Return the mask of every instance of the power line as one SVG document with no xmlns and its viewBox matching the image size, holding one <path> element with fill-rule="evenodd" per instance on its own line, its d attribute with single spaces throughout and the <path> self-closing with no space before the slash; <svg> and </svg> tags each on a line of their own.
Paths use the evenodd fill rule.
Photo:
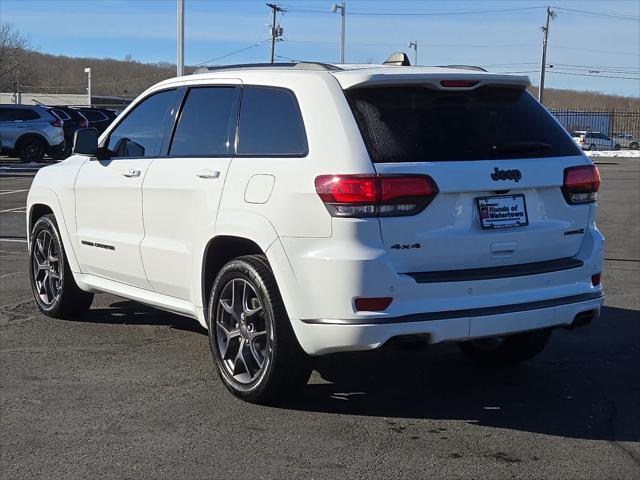
<svg viewBox="0 0 640 480">
<path fill-rule="evenodd" d="M 640 77 L 625 77 L 621 76 L 603 75 L 570 72 L 558 71 L 555 69 L 550 69 L 547 73 L 553 73 L 557 74 L 577 76 L 590 77 L 602 78 L 623 79 L 640 81 Z"/>
<path fill-rule="evenodd" d="M 215 61 L 237 54 L 256 47 L 261 45 L 271 40 L 270 39 L 266 39 L 262 41 L 232 52 L 216 57 L 212 59 L 201 62 L 194 66 L 199 66 Z"/>
<path fill-rule="evenodd" d="M 500 48 L 538 47 L 540 45 L 534 44 L 431 44 L 421 43 L 421 46 L 430 47 L 440 47 L 463 48 L 471 48 L 475 47 L 480 48 L 487 48 L 491 47 Z M 377 46 L 400 47 L 406 47 L 406 43 L 387 43 L 365 42 L 348 42 L 347 45 L 354 46 Z M 334 45 L 338 42 L 329 41 L 297 40 L 286 39 L 286 42 L 290 43 L 311 44 L 319 44 Z"/>
<path fill-rule="evenodd" d="M 633 56 L 640 56 L 640 53 L 620 52 L 609 51 L 589 49 L 580 48 L 563 46 L 557 45 L 550 45 L 554 48 L 565 49 L 569 50 L 582 51 L 594 53 L 598 53 L 618 55 Z"/>
<path fill-rule="evenodd" d="M 526 11 L 544 9 L 548 7 L 540 5 L 536 6 L 500 9 L 478 10 L 453 10 L 440 12 L 436 11 L 395 12 L 374 12 L 352 11 L 348 12 L 347 15 L 364 16 L 435 16 L 468 15 L 477 15 L 503 13 L 510 13 Z M 568 13 L 604 17 L 613 19 L 639 21 L 640 17 L 623 15 L 618 14 L 577 9 L 555 6 L 551 7 Z M 330 14 L 332 11 L 325 10 L 307 9 L 290 6 L 287 11 L 293 13 Z"/>
<path fill-rule="evenodd" d="M 518 12 L 546 8 L 546 6 L 533 6 L 529 7 L 524 7 L 503 9 L 481 10 L 464 10 L 437 12 L 377 12 L 349 11 L 346 15 L 365 16 L 438 16 L 461 15 L 490 14 Z M 319 14 L 332 13 L 327 11 L 308 9 L 300 9 L 293 7 L 287 9 L 288 12 L 295 13 L 321 13 Z"/>
<path fill-rule="evenodd" d="M 628 20 L 639 21 L 640 17 L 619 15 L 617 14 L 613 14 L 601 12 L 597 12 L 584 10 L 575 9 L 563 7 L 554 6 L 553 8 L 559 10 L 567 12 L 576 13 L 584 15 L 590 15 L 595 16 L 606 17 L 616 19 Z"/>
</svg>

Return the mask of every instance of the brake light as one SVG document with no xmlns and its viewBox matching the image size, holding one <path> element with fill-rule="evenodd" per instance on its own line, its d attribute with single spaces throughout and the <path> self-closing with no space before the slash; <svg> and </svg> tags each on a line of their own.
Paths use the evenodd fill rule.
<svg viewBox="0 0 640 480">
<path fill-rule="evenodd" d="M 443 80 L 439 83 L 442 87 L 451 88 L 469 88 L 474 86 L 479 83 L 478 81 L 468 80 Z"/>
<path fill-rule="evenodd" d="M 438 192 L 438 187 L 431 177 L 424 175 L 319 175 L 315 180 L 316 191 L 332 216 L 343 217 L 370 217 L 415 215 L 426 208 Z"/>
<path fill-rule="evenodd" d="M 601 281 L 601 273 L 593 274 L 591 278 L 592 286 L 596 287 L 596 286 L 600 285 Z"/>
<path fill-rule="evenodd" d="M 50 126 L 51 125 L 54 127 L 60 128 L 63 127 L 63 121 L 59 119 L 58 119 L 50 122 Z"/>
<path fill-rule="evenodd" d="M 596 201 L 597 194 L 601 181 L 599 171 L 595 165 L 586 165 L 582 166 L 570 167 L 564 170 L 564 181 L 562 189 L 564 196 L 568 204 L 579 204 L 592 203 Z"/>
</svg>

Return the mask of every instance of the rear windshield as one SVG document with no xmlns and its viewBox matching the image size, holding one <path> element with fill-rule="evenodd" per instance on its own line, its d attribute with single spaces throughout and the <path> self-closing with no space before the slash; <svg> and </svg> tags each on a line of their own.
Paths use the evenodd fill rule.
<svg viewBox="0 0 640 480">
<path fill-rule="evenodd" d="M 92 121 L 102 121 L 107 120 L 107 116 L 103 113 L 99 111 L 87 110 L 82 110 L 81 112 L 82 114 L 87 120 Z"/>
<path fill-rule="evenodd" d="M 565 131 L 541 105 L 527 92 L 519 89 L 500 87 L 481 87 L 469 92 L 445 92 L 419 86 L 395 86 L 391 87 L 366 87 L 347 90 L 346 95 L 372 159 L 376 163 L 397 162 L 452 161 L 568 156 L 581 154 L 578 147 Z"/>
</svg>

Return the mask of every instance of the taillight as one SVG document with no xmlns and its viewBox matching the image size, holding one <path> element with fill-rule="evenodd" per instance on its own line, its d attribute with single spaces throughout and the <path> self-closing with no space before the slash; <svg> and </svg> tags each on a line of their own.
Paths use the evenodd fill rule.
<svg viewBox="0 0 640 480">
<path fill-rule="evenodd" d="M 87 128 L 88 126 L 88 121 L 85 119 L 81 119 L 79 123 L 79 128 Z"/>
<path fill-rule="evenodd" d="M 63 127 L 63 121 L 59 119 L 52 121 L 49 123 L 54 127 L 60 128 Z"/>
<path fill-rule="evenodd" d="M 592 276 L 591 278 L 592 286 L 596 287 L 596 286 L 600 285 L 601 281 L 601 273 L 597 273 L 593 275 Z"/>
<path fill-rule="evenodd" d="M 423 175 L 322 175 L 315 178 L 315 187 L 318 194 L 332 216 L 343 217 L 370 217 L 415 215 L 426 208 L 438 192 L 438 187 L 430 176 Z"/>
<path fill-rule="evenodd" d="M 443 80 L 439 83 L 442 87 L 451 88 L 469 88 L 474 86 L 479 83 L 478 81 L 468 80 Z"/>
<path fill-rule="evenodd" d="M 564 181 L 562 189 L 564 196 L 568 204 L 582 204 L 596 202 L 597 193 L 601 182 L 599 171 L 595 165 L 585 165 L 583 166 L 569 167 L 564 170 Z"/>
</svg>

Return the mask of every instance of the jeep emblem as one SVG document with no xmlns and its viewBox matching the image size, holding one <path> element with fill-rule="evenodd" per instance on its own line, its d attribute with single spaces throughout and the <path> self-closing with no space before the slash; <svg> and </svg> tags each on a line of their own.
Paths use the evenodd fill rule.
<svg viewBox="0 0 640 480">
<path fill-rule="evenodd" d="M 494 171 L 491 175 L 491 177 L 494 181 L 503 180 L 515 180 L 517 183 L 522 177 L 521 171 L 517 169 L 509 170 L 501 170 L 497 168 L 499 167 L 494 167 Z"/>
</svg>

